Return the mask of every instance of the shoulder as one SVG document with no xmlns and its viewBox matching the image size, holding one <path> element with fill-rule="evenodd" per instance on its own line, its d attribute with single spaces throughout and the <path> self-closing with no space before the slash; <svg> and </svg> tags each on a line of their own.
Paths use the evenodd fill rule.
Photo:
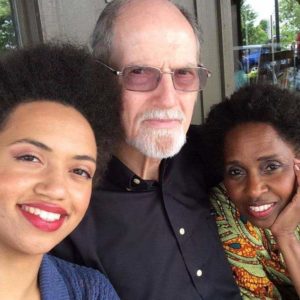
<svg viewBox="0 0 300 300">
<path fill-rule="evenodd" d="M 201 166 L 206 185 L 210 188 L 214 186 L 219 183 L 222 179 L 211 165 L 210 154 L 205 146 L 206 141 L 205 138 L 205 128 L 201 125 L 191 125 L 187 133 L 187 142 L 185 146 L 186 150 L 185 150 L 191 158 L 192 163 L 195 164 L 197 161 L 199 166 L 200 164 Z"/>
<path fill-rule="evenodd" d="M 198 177 L 199 180 L 203 182 L 204 176 L 203 163 L 201 155 L 199 151 L 201 143 L 201 141 L 198 130 L 199 125 L 191 125 L 187 133 L 186 142 L 180 151 L 175 156 L 167 160 L 169 161 L 168 165 L 172 166 L 173 172 L 174 170 L 179 172 L 186 173 L 192 177 Z"/>
<path fill-rule="evenodd" d="M 64 281 L 69 291 L 70 295 L 72 295 L 71 299 L 76 299 L 80 295 L 80 299 L 101 300 L 115 300 L 119 299 L 115 291 L 110 283 L 106 277 L 98 271 L 84 266 L 80 266 L 66 261 L 51 255 L 47 255 L 47 257 L 54 266 Z"/>
</svg>

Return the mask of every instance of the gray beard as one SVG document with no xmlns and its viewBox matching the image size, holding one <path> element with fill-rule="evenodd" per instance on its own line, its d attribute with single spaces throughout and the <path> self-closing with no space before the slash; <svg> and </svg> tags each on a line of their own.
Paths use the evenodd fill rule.
<svg viewBox="0 0 300 300">
<path fill-rule="evenodd" d="M 131 139 L 126 139 L 127 144 L 137 149 L 143 154 L 148 157 L 156 159 L 163 159 L 174 156 L 179 152 L 186 141 L 186 136 L 184 131 L 182 127 L 175 129 L 153 129 L 145 128 L 140 131 L 137 136 Z"/>
</svg>

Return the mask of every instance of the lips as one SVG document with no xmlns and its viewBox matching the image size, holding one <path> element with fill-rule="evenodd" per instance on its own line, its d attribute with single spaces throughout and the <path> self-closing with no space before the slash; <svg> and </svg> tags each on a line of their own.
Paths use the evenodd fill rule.
<svg viewBox="0 0 300 300">
<path fill-rule="evenodd" d="M 249 206 L 249 214 L 253 216 L 253 217 L 260 218 L 266 217 L 271 214 L 275 205 L 275 203 L 268 203 L 270 204 L 265 204 L 253 206 Z"/>
<path fill-rule="evenodd" d="M 19 206 L 20 210 L 24 217 L 35 227 L 41 230 L 46 232 L 50 232 L 58 230 L 62 225 L 64 221 L 67 216 L 67 212 L 59 206 L 55 206 L 51 204 L 43 203 L 36 203 L 32 204 L 23 204 Z"/>
</svg>

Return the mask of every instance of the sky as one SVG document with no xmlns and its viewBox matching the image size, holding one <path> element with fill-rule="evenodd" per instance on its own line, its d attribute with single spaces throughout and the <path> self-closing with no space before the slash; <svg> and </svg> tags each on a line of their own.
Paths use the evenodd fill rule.
<svg viewBox="0 0 300 300">
<path fill-rule="evenodd" d="M 273 17 L 274 19 L 275 3 L 274 5 L 274 0 L 246 0 L 245 3 L 250 5 L 253 9 L 258 15 L 257 22 L 256 20 L 255 24 L 258 24 L 260 20 L 264 19 L 269 20 L 270 20 L 270 15 L 272 15 L 273 13 Z"/>
</svg>

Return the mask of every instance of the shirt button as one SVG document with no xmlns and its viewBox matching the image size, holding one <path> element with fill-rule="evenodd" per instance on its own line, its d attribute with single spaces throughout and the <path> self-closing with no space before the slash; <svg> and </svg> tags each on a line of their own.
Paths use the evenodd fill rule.
<svg viewBox="0 0 300 300">
<path fill-rule="evenodd" d="M 180 228 L 179 231 L 180 235 L 184 235 L 185 233 L 185 229 L 184 228 Z"/>
<path fill-rule="evenodd" d="M 203 273 L 201 269 L 198 269 L 196 273 L 197 277 L 201 277 Z"/>
<path fill-rule="evenodd" d="M 133 181 L 135 184 L 139 185 L 141 181 L 137 178 L 134 178 Z"/>
</svg>

